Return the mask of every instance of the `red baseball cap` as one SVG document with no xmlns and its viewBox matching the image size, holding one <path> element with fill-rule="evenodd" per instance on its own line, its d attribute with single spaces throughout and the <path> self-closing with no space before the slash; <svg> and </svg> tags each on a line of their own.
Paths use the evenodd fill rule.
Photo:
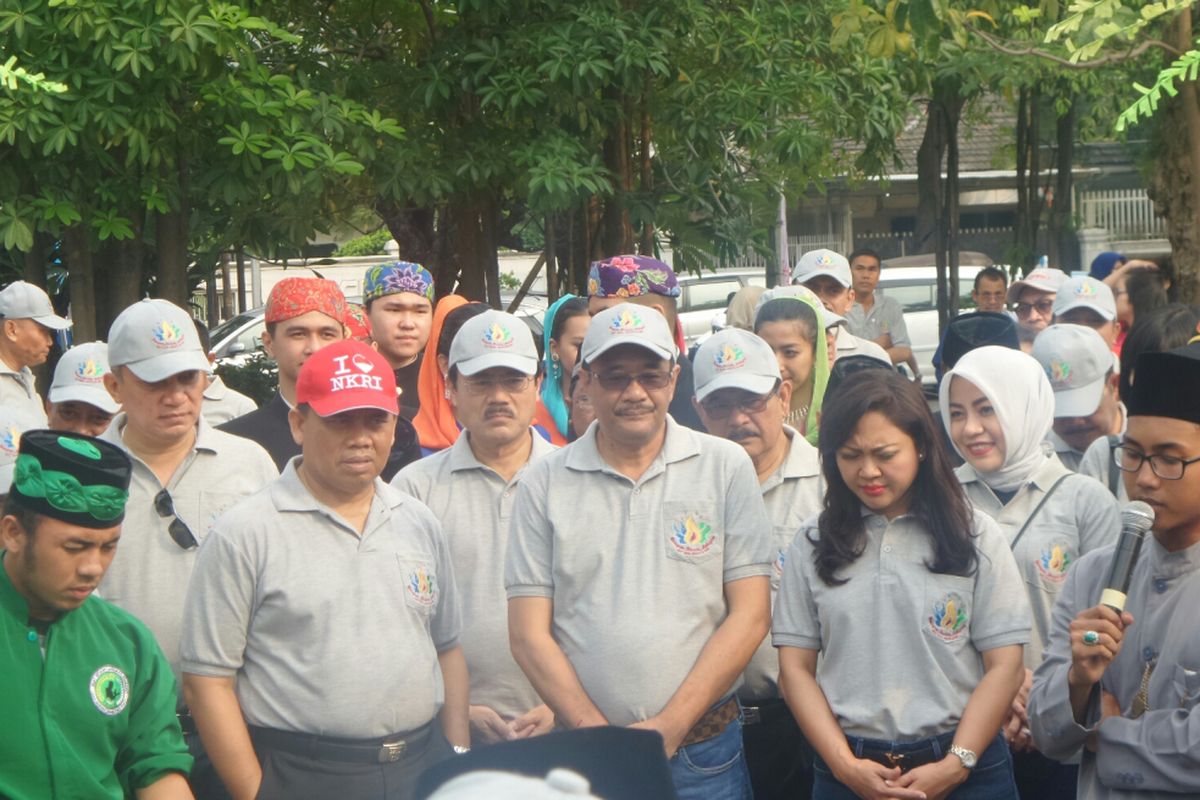
<svg viewBox="0 0 1200 800">
<path fill-rule="evenodd" d="M 324 347 L 309 358 L 302 366 L 297 380 L 296 395 L 297 402 L 309 405 L 318 415 L 325 417 L 357 409 L 376 409 L 397 415 L 399 411 L 394 373 L 387 362 L 375 349 L 355 340 L 343 340 Z"/>
</svg>

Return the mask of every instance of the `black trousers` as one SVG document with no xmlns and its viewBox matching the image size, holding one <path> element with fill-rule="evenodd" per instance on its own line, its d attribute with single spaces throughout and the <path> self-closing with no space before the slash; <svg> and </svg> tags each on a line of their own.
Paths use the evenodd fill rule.
<svg viewBox="0 0 1200 800">
<path fill-rule="evenodd" d="M 804 737 L 784 700 L 776 699 L 757 704 L 747 701 L 744 705 L 758 708 L 757 721 L 753 712 L 749 713 L 743 729 L 744 750 L 753 788 L 755 800 L 809 800 L 812 789 L 812 768 L 814 751 Z"/>
<path fill-rule="evenodd" d="M 1076 796 L 1078 777 L 1078 765 L 1061 763 L 1050 759 L 1036 751 L 1013 753 L 1014 775 L 1021 800 L 1057 800 L 1057 798 L 1072 798 Z"/>
<path fill-rule="evenodd" d="M 256 800 L 413 800 L 416 796 L 417 781 L 425 770 L 435 764 L 452 756 L 453 750 L 442 732 L 440 724 L 435 719 L 432 731 L 421 747 L 412 749 L 398 762 L 381 764 L 359 763 L 310 758 L 264 745 L 255 740 L 255 749 L 262 767 L 262 782 Z"/>
</svg>

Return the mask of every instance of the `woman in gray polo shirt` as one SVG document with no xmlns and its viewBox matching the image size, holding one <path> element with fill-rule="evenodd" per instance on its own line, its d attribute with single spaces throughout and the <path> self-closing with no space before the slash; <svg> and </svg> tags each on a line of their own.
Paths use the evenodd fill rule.
<svg viewBox="0 0 1200 800">
<path fill-rule="evenodd" d="M 850 376 L 838 391 L 838 402 L 825 409 L 819 443 L 827 491 L 825 511 L 805 524 L 787 552 L 775 610 L 773 642 L 780 650 L 781 684 L 789 707 L 819 756 L 815 765 L 813 800 L 868 797 L 1016 798 L 1008 749 L 999 731 L 1023 678 L 1022 647 L 1029 640 L 1030 614 L 1014 559 L 995 522 L 971 508 L 954 476 L 933 417 L 918 387 L 893 371 L 869 370 Z"/>
<path fill-rule="evenodd" d="M 1025 681 L 1004 731 L 1014 754 L 1015 775 L 1022 799 L 1074 797 L 1078 765 L 1053 762 L 1034 750 L 1025 710 L 1034 670 L 1041 664 L 1049 633 L 1053 608 L 1071 566 L 1085 553 L 1115 542 L 1120 525 L 1117 501 L 1099 482 L 1068 470 L 1045 442 L 1053 421 L 1055 396 L 1042 365 L 1030 356 L 1008 348 L 989 346 L 970 351 L 946 375 L 941 386 L 941 413 L 953 446 L 966 463 L 955 471 L 973 505 L 997 521 L 1008 542 L 1023 578 L 1033 615 L 1032 641 L 1025 654 Z M 1071 365 L 1054 361 L 1053 368 L 1069 372 Z M 1092 391 L 1087 387 L 1070 391 Z"/>
</svg>

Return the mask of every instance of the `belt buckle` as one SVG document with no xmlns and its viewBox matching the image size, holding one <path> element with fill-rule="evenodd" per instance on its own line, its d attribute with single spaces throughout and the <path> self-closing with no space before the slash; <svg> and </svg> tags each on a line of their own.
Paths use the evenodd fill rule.
<svg viewBox="0 0 1200 800">
<path fill-rule="evenodd" d="M 746 725 L 752 725 L 762 723 L 762 718 L 759 707 L 744 706 L 742 709 L 743 715 L 743 723 Z"/>
<path fill-rule="evenodd" d="M 904 768 L 901 762 L 906 758 L 906 754 L 902 753 L 898 754 L 890 751 L 883 754 L 892 767 L 904 769 Z"/>
<path fill-rule="evenodd" d="M 398 741 L 396 742 L 385 742 L 380 746 L 378 754 L 378 763 L 394 763 L 400 760 L 403 756 L 407 746 L 405 741 Z"/>
</svg>

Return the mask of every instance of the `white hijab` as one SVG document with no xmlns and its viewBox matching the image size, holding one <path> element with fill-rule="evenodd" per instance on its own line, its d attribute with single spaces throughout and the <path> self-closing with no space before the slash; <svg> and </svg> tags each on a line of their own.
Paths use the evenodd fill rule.
<svg viewBox="0 0 1200 800">
<path fill-rule="evenodd" d="M 974 384 L 992 404 L 1004 435 L 1005 459 L 1001 467 L 993 472 L 976 472 L 991 489 L 1007 492 L 1013 491 L 1028 482 L 1049 456 L 1043 444 L 1053 424 L 1054 400 L 1052 387 L 1042 367 L 1036 359 L 1020 351 L 1000 346 L 985 346 L 968 352 L 943 379 L 939 391 L 939 406 L 946 429 L 950 431 L 949 396 L 952 379 L 960 377 Z M 966 460 L 966 455 L 952 439 L 955 450 Z"/>
</svg>

